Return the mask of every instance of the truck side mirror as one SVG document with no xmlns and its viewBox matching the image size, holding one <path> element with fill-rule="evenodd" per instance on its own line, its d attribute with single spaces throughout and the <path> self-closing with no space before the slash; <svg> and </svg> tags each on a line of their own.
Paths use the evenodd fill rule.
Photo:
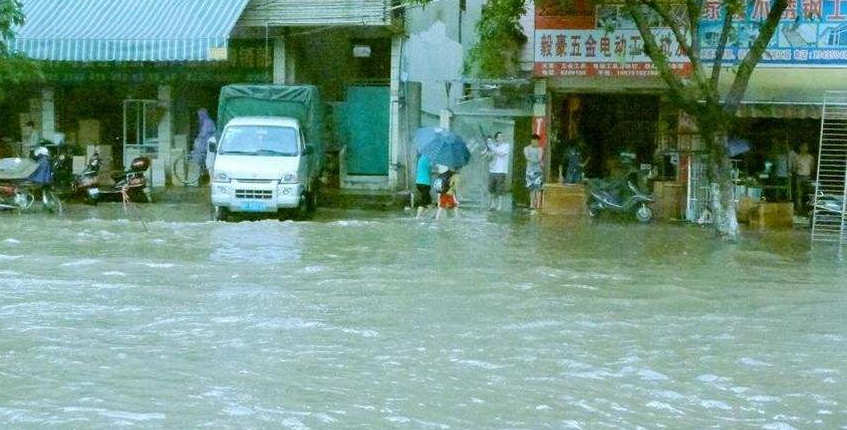
<svg viewBox="0 0 847 430">
<path fill-rule="evenodd" d="M 215 137 L 211 137 L 208 142 L 208 152 L 215 153 L 216 153 L 217 149 L 217 141 Z"/>
<path fill-rule="evenodd" d="M 306 144 L 304 150 L 304 155 L 310 155 L 314 153 L 314 146 L 311 144 Z"/>
</svg>

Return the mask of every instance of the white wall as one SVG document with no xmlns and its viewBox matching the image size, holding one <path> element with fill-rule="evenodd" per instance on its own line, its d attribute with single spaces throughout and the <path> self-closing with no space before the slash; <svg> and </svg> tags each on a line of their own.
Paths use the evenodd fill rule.
<svg viewBox="0 0 847 430">
<path fill-rule="evenodd" d="M 422 86 L 421 107 L 424 112 L 436 115 L 444 108 L 448 107 L 448 101 L 445 86 L 446 81 L 456 81 L 461 78 L 464 51 L 461 44 L 447 36 L 447 27 L 444 22 L 436 20 L 426 30 L 416 33 L 410 34 L 404 48 L 402 71 L 402 77 L 403 81 L 420 82 Z M 461 96 L 461 87 L 458 83 L 454 82 L 451 89 L 451 96 L 450 105 L 457 98 Z"/>
<path fill-rule="evenodd" d="M 432 3 L 424 8 L 414 7 L 407 9 L 405 15 L 406 28 L 409 33 L 404 52 L 401 78 L 405 81 L 416 81 L 422 83 L 422 109 L 425 114 L 437 116 L 442 109 L 453 106 L 462 94 L 461 84 L 464 55 L 480 40 L 476 31 L 477 23 L 481 16 L 481 9 L 486 0 L 466 0 L 466 11 L 460 13 L 458 0 L 443 0 Z M 520 53 L 520 60 L 523 71 L 531 70 L 533 63 L 534 4 L 531 0 L 527 5 L 527 13 L 521 19 L 521 23 L 529 40 Z M 444 81 L 453 81 L 449 104 L 444 85 Z"/>
</svg>

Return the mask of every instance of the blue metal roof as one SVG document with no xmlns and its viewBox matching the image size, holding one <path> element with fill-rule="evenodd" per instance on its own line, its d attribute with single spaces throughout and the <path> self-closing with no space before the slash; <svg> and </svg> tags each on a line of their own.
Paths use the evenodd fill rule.
<svg viewBox="0 0 847 430">
<path fill-rule="evenodd" d="M 62 61 L 202 61 L 221 59 L 231 31 L 249 0 L 23 0 L 23 7 L 26 18 L 25 24 L 19 29 L 12 48 L 26 54 L 32 59 Z"/>
</svg>

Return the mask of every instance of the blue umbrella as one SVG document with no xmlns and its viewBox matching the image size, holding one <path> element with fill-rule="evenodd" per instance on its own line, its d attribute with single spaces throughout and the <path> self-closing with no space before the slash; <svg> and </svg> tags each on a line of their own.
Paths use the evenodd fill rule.
<svg viewBox="0 0 847 430">
<path fill-rule="evenodd" d="M 727 140 L 727 145 L 729 156 L 732 157 L 742 154 L 750 150 L 750 146 L 748 142 L 739 138 L 731 138 Z"/>
<path fill-rule="evenodd" d="M 459 136 L 453 133 L 440 128 L 432 127 L 422 127 L 416 131 L 414 139 L 418 152 L 428 158 L 432 164 L 437 164 L 444 165 L 452 169 L 458 169 L 468 164 L 471 155 L 464 140 Z"/>
</svg>

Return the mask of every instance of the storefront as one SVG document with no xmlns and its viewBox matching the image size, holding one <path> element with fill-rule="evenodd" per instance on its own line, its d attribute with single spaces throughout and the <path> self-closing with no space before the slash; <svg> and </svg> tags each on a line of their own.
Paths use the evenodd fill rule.
<svg viewBox="0 0 847 430">
<path fill-rule="evenodd" d="M 534 47 L 535 57 L 536 130 L 542 135 L 546 150 L 548 192 L 544 202 L 561 201 L 580 203 L 585 192 L 582 186 L 583 179 L 618 177 L 628 171 L 637 170 L 651 171 L 661 167 L 663 143 L 676 133 L 668 124 L 677 122 L 673 117 L 678 114 L 663 97 L 664 86 L 643 50 L 638 31 L 617 5 L 595 6 L 587 3 L 574 5 L 574 10 L 565 11 L 550 7 L 536 7 Z M 667 40 L 673 68 L 682 75 L 690 73 L 690 66 L 674 46 L 668 29 L 656 29 L 656 39 Z M 563 208 L 560 213 L 584 213 L 584 208 Z M 615 21 L 614 29 L 609 31 L 607 20 Z M 573 169 L 576 163 L 582 168 Z"/>
<path fill-rule="evenodd" d="M 400 150 L 397 56 L 400 38 L 389 30 L 390 17 L 383 2 L 367 2 L 356 8 L 319 8 L 321 0 L 309 2 L 310 13 L 291 9 L 291 1 L 218 0 L 185 2 L 177 12 L 169 2 L 116 2 L 109 0 L 87 3 L 79 10 L 57 0 L 32 0 L 24 3 L 28 21 L 19 31 L 14 48 L 41 62 L 45 80 L 24 86 L 6 101 L 3 135 L 19 139 L 21 125 L 32 120 L 43 137 L 50 139 L 60 132 L 84 154 L 89 145 L 106 152 L 114 168 L 120 168 L 134 156 L 145 155 L 153 158 L 153 184 L 164 186 L 172 161 L 190 149 L 197 130 L 197 109 L 204 108 L 215 118 L 220 87 L 230 83 L 314 84 L 320 88 L 329 116 L 326 148 L 344 157 L 339 163 L 349 179 L 360 175 L 376 188 L 390 189 L 399 183 L 390 168 Z"/>
<path fill-rule="evenodd" d="M 665 88 L 642 49 L 640 35 L 618 5 L 576 4 L 566 11 L 552 7 L 536 7 L 534 38 L 535 118 L 536 130 L 543 132 L 550 166 L 547 178 L 551 183 L 562 179 L 558 145 L 568 146 L 583 141 L 586 177 L 611 176 L 619 162 L 629 159 L 639 168 L 650 169 L 659 213 L 662 218 L 702 221 L 710 200 L 710 182 L 707 175 L 705 151 L 692 121 L 664 99 Z M 821 107 L 825 90 L 846 90 L 847 48 L 831 35 L 836 30 L 834 2 L 797 2 L 791 5 L 752 78 L 730 135 L 738 200 L 784 203 L 806 198 L 809 190 L 798 190 L 791 161 L 804 142 L 815 156 L 819 138 Z M 690 74 L 690 63 L 682 56 L 669 29 L 656 27 L 653 32 L 678 74 Z M 707 65 L 717 25 L 723 20 L 719 6 L 715 13 L 704 14 L 701 32 L 702 53 Z M 734 79 L 732 67 L 741 53 L 740 47 L 730 47 L 719 85 L 724 95 Z M 743 30 L 754 24 L 756 11 L 751 9 L 734 20 L 742 36 L 749 37 Z M 807 14 L 811 6 L 818 7 L 814 16 Z"/>
</svg>

